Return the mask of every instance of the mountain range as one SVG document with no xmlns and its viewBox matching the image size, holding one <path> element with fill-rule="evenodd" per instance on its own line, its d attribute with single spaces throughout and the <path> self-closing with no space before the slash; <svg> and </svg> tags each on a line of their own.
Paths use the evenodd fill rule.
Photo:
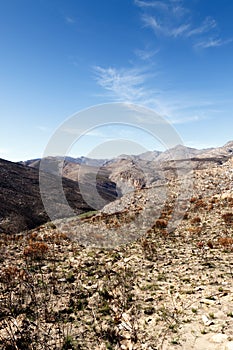
<svg viewBox="0 0 233 350">
<path fill-rule="evenodd" d="M 196 169 L 203 169 L 208 168 L 214 165 L 221 165 L 233 156 L 233 140 L 222 147 L 199 150 L 179 145 L 164 152 L 153 151 L 144 153 L 139 155 L 124 155 L 111 159 L 92 159 L 85 157 L 74 158 L 70 157 L 66 157 L 63 164 L 62 177 L 63 188 L 69 204 L 77 215 L 87 212 L 93 209 L 90 204 L 86 203 L 80 192 L 80 168 L 85 174 L 85 178 L 81 177 L 81 181 L 85 183 L 85 188 L 91 198 L 95 190 L 93 184 L 89 184 L 91 178 L 97 174 L 96 187 L 98 192 L 104 199 L 105 204 L 116 200 L 131 192 L 144 189 L 156 185 L 163 185 L 170 179 L 177 176 L 177 169 L 185 169 L 189 171 Z M 39 181 L 39 172 L 41 159 L 34 159 L 16 163 L 0 159 L 0 232 L 13 233 L 33 228 L 50 220 L 43 206 L 40 194 Z M 45 160 L 48 162 L 48 169 L 43 169 L 50 184 L 56 183 L 56 171 L 51 170 L 56 162 L 64 159 L 57 157 L 49 157 Z M 59 198 L 54 198 L 54 206 L 58 213 L 58 219 L 60 210 L 59 210 L 64 204 L 59 202 Z M 53 191 L 47 195 L 53 196 Z"/>
</svg>

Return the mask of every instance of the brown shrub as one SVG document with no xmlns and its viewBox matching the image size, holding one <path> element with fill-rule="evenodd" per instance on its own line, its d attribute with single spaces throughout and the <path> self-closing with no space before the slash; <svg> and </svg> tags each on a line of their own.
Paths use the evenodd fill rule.
<svg viewBox="0 0 233 350">
<path fill-rule="evenodd" d="M 30 258 L 36 260 L 40 260 L 44 258 L 47 253 L 49 248 L 47 244 L 42 242 L 31 242 L 30 245 L 25 248 L 23 253 L 26 258 Z"/>
<path fill-rule="evenodd" d="M 17 266 L 8 266 L 10 267 L 5 267 L 2 271 L 0 278 L 0 282 L 7 283 L 9 283 L 16 279 L 20 271 Z"/>
<path fill-rule="evenodd" d="M 233 238 L 229 237 L 222 237 L 218 239 L 219 246 L 220 245 L 224 247 L 229 247 L 233 245 Z"/>
<path fill-rule="evenodd" d="M 208 205 L 207 204 L 203 199 L 200 199 L 196 201 L 195 204 L 195 209 L 200 208 L 204 208 Z"/>
<path fill-rule="evenodd" d="M 172 214 L 173 210 L 174 209 L 166 209 L 168 210 L 164 210 L 161 212 L 160 219 L 163 219 L 168 217 Z"/>
<path fill-rule="evenodd" d="M 191 227 L 187 229 L 190 233 L 195 234 L 200 234 L 202 230 L 202 228 L 200 227 Z"/>
<path fill-rule="evenodd" d="M 190 197 L 190 203 L 193 203 L 197 201 L 197 198 L 196 197 L 192 197 L 191 199 Z"/>
<path fill-rule="evenodd" d="M 195 217 L 189 221 L 193 224 L 197 224 L 201 223 L 201 218 L 197 216 L 198 217 Z"/>
<path fill-rule="evenodd" d="M 233 213 L 231 212 L 227 212 L 229 213 L 226 213 L 222 215 L 222 219 L 224 220 L 226 224 L 232 224 L 233 222 Z"/>
<path fill-rule="evenodd" d="M 155 223 L 154 227 L 161 229 L 166 228 L 168 224 L 167 220 L 163 219 L 157 219 Z"/>
</svg>

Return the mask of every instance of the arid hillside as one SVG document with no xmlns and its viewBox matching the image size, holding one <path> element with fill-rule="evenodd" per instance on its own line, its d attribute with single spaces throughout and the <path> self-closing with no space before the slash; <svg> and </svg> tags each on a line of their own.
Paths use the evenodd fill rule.
<svg viewBox="0 0 233 350">
<path fill-rule="evenodd" d="M 173 161 L 167 159 L 162 170 L 164 182 L 159 186 L 154 183 L 127 193 L 122 197 L 109 204 L 98 213 L 88 213 L 75 217 L 46 224 L 27 232 L 12 235 L 0 234 L 1 261 L 0 282 L 0 349 L 36 349 L 131 350 L 173 350 L 177 349 L 192 350 L 233 350 L 233 184 L 233 159 L 226 147 L 222 153 L 197 156 L 192 161 L 192 169 L 186 167 L 187 161 L 180 159 L 175 168 Z M 185 184 L 189 184 L 188 190 L 184 191 Z M 148 217 L 153 211 L 154 217 Z"/>
</svg>

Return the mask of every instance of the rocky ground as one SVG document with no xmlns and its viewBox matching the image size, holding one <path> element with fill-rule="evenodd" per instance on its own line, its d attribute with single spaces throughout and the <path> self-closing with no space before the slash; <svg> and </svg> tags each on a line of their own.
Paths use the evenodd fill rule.
<svg viewBox="0 0 233 350">
<path fill-rule="evenodd" d="M 161 349 L 233 350 L 233 237 L 232 233 L 233 223 L 233 183 L 232 158 L 220 165 L 214 162 L 211 167 L 197 167 L 193 173 L 189 196 L 177 201 L 182 180 L 172 176 L 167 183 L 166 197 L 162 188 L 151 187 L 132 192 L 106 207 L 103 212 L 90 214 L 60 222 L 46 224 L 34 230 L 14 235 L 1 234 L 0 239 L 1 266 L 0 277 L 0 349 L 144 349 L 148 350 Z M 168 229 L 174 217 L 178 218 L 175 227 Z M 148 214 L 152 204 L 154 209 L 152 219 Z M 146 220 L 138 220 L 144 214 Z"/>
</svg>

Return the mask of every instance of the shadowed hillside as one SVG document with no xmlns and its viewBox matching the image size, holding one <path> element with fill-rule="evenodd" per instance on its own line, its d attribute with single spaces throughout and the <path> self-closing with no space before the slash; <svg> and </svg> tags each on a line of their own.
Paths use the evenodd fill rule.
<svg viewBox="0 0 233 350">
<path fill-rule="evenodd" d="M 39 173 L 38 169 L 33 168 L 0 159 L 0 232 L 11 233 L 33 228 L 50 220 L 46 213 L 41 199 L 39 185 Z M 80 193 L 78 183 L 69 179 L 63 178 L 63 189 L 68 203 L 77 215 L 88 211 L 92 209 L 83 199 Z M 59 198 L 56 198 L 56 178 L 53 174 L 43 173 L 46 180 L 49 185 L 50 191 L 48 194 L 53 200 L 53 204 L 58 214 L 57 219 L 58 217 L 64 203 L 61 203 Z M 108 201 L 114 200 L 116 195 L 114 185 L 111 181 L 108 187 L 102 178 L 98 185 L 98 189 Z"/>
</svg>

